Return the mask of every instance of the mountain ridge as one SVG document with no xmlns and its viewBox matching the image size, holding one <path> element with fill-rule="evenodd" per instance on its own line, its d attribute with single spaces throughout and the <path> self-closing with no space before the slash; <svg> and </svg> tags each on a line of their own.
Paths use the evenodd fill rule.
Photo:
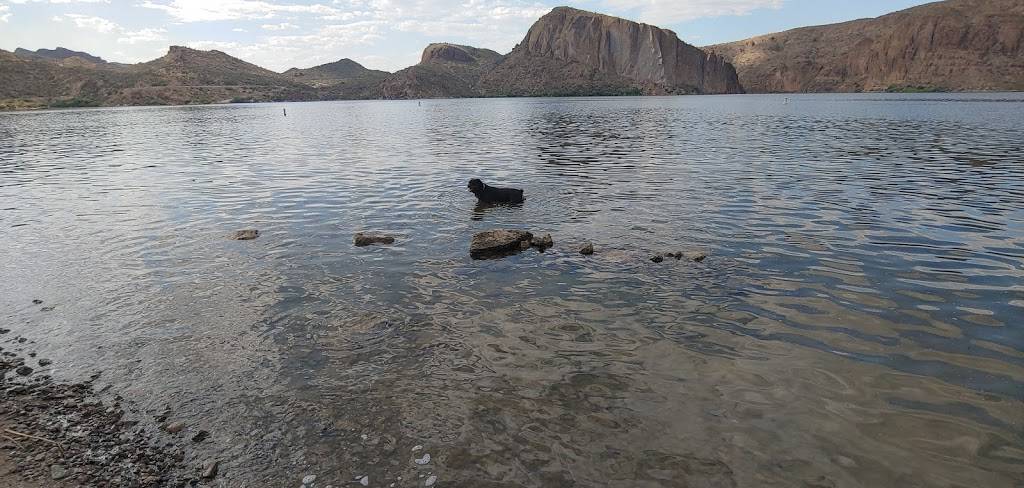
<svg viewBox="0 0 1024 488">
<path fill-rule="evenodd" d="M 912 90 L 1024 90 L 1024 4 L 1018 0 L 945 0 L 869 19 L 802 28 L 700 48 L 685 43 L 669 29 L 569 7 L 556 7 L 536 21 L 509 54 L 453 43 L 432 43 L 423 50 L 419 63 L 394 73 L 369 69 L 350 59 L 277 73 L 218 51 L 203 51 L 171 45 L 165 56 L 139 64 L 109 63 L 97 56 L 64 48 L 0 52 L 0 109 L 27 109 L 44 107 L 366 99 L 532 96 L 635 95 Z"/>
<path fill-rule="evenodd" d="M 789 92 L 839 92 L 920 90 L 969 91 L 1024 90 L 1024 3 L 1017 0 L 948 0 L 925 4 L 874 18 L 859 19 L 835 24 L 803 27 L 732 42 L 703 47 L 707 51 L 723 56 L 736 66 L 741 83 L 752 93 Z"/>
</svg>

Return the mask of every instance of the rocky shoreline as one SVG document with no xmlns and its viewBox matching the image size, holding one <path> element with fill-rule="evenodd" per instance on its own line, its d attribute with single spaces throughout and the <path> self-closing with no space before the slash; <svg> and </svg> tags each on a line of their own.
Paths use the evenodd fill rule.
<svg viewBox="0 0 1024 488">
<path fill-rule="evenodd" d="M 16 337 L 0 348 L 0 486 L 15 488 L 56 487 L 178 487 L 198 485 L 204 473 L 185 467 L 186 450 L 154 434 L 156 427 L 127 417 L 120 396 L 109 397 L 93 388 L 99 373 L 83 383 L 65 383 L 54 381 L 48 372 L 53 363 L 46 359 L 37 359 L 34 352 L 12 351 L 10 346 L 30 346 L 31 342 Z M 10 333 L 5 328 L 0 333 Z"/>
</svg>

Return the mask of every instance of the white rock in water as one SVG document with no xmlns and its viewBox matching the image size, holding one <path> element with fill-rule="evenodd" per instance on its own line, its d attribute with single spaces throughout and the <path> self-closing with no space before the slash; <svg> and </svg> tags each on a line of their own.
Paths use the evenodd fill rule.
<svg viewBox="0 0 1024 488">
<path fill-rule="evenodd" d="M 419 451 L 423 449 L 423 446 L 421 445 L 417 445 L 412 448 L 413 453 Z"/>
<path fill-rule="evenodd" d="M 425 465 L 429 463 L 431 459 L 431 455 L 429 453 L 425 453 L 423 457 L 418 459 L 415 459 L 415 463 L 419 465 Z"/>
<path fill-rule="evenodd" d="M 302 484 L 307 485 L 314 483 L 316 479 L 316 475 L 311 475 L 306 476 L 302 478 Z"/>
<path fill-rule="evenodd" d="M 368 476 L 363 476 L 359 481 L 362 486 L 368 486 L 369 482 L 369 480 Z"/>
<path fill-rule="evenodd" d="M 427 478 L 424 484 L 425 487 L 429 487 L 433 485 L 437 480 L 437 476 L 429 476 L 431 477 Z"/>
</svg>

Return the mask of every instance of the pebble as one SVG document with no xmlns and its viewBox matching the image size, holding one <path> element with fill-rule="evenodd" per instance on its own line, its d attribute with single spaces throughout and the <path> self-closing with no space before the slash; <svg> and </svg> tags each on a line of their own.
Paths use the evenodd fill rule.
<svg viewBox="0 0 1024 488">
<path fill-rule="evenodd" d="M 44 367 L 48 366 L 52 364 L 52 360 L 43 358 L 45 359 L 39 359 L 38 362 L 39 366 Z"/>
<path fill-rule="evenodd" d="M 67 476 L 67 472 L 66 468 L 62 465 L 58 464 L 55 464 L 50 467 L 51 478 L 54 480 L 61 480 Z"/>
<path fill-rule="evenodd" d="M 424 485 L 425 487 L 429 487 L 434 485 L 434 484 L 437 480 L 437 476 L 432 475 L 425 480 Z"/>
<path fill-rule="evenodd" d="M 175 434 L 181 432 L 185 427 L 185 423 L 180 421 L 171 423 L 165 425 L 164 430 L 170 433 Z"/>
<path fill-rule="evenodd" d="M 31 367 L 25 366 L 23 365 L 18 367 L 15 371 L 18 375 L 23 376 L 27 376 L 31 374 L 32 374 L 33 370 Z"/>
<path fill-rule="evenodd" d="M 418 459 L 415 459 L 415 463 L 419 465 L 425 465 L 429 463 L 430 463 L 431 457 L 430 453 L 425 453 L 423 457 Z"/>
<path fill-rule="evenodd" d="M 236 231 L 233 235 L 229 236 L 229 239 L 236 240 L 252 240 L 257 238 L 260 234 L 259 230 L 251 229 L 242 230 Z"/>
<path fill-rule="evenodd" d="M 368 476 L 363 476 L 359 481 L 362 486 L 368 486 L 369 482 L 369 480 Z"/>
<path fill-rule="evenodd" d="M 423 446 L 421 445 L 417 445 L 412 448 L 412 452 L 416 452 L 422 450 L 423 448 Z"/>
<path fill-rule="evenodd" d="M 204 463 L 203 465 L 201 477 L 204 479 L 211 479 L 216 477 L 218 471 L 219 465 L 219 461 L 212 460 Z"/>
<path fill-rule="evenodd" d="M 311 475 L 307 475 L 302 478 L 302 484 L 306 485 L 310 485 L 315 482 L 316 478 L 317 478 L 316 475 L 310 474 Z"/>
</svg>

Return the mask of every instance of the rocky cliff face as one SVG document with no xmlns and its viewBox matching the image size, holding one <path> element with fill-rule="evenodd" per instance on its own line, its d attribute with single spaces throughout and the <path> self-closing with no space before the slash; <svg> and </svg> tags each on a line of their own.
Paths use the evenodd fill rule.
<svg viewBox="0 0 1024 488">
<path fill-rule="evenodd" d="M 737 67 L 742 85 L 750 92 L 820 92 L 931 89 L 963 91 L 978 90 L 1024 90 L 1024 3 L 1020 0 L 951 0 L 924 5 L 876 18 L 831 25 L 803 28 L 704 48 L 727 58 Z"/>
<path fill-rule="evenodd" d="M 400 71 L 384 80 L 381 84 L 379 92 L 381 97 L 387 99 L 469 97 L 484 96 L 477 86 L 481 76 L 491 70 L 503 57 L 495 51 L 453 44 L 438 43 L 427 46 L 423 53 L 419 64 Z"/>
<path fill-rule="evenodd" d="M 593 86 L 596 91 L 634 91 L 647 94 L 696 93 L 738 93 L 742 91 L 734 69 L 719 56 L 707 53 L 678 39 L 674 32 L 649 25 L 566 7 L 557 7 L 533 25 L 522 42 L 509 54 L 508 58 L 485 82 L 489 89 L 517 94 L 559 92 L 558 80 L 585 90 L 587 86 Z M 536 72 L 533 66 L 544 65 L 553 76 Z M 566 74 L 575 77 L 565 80 Z"/>
</svg>

